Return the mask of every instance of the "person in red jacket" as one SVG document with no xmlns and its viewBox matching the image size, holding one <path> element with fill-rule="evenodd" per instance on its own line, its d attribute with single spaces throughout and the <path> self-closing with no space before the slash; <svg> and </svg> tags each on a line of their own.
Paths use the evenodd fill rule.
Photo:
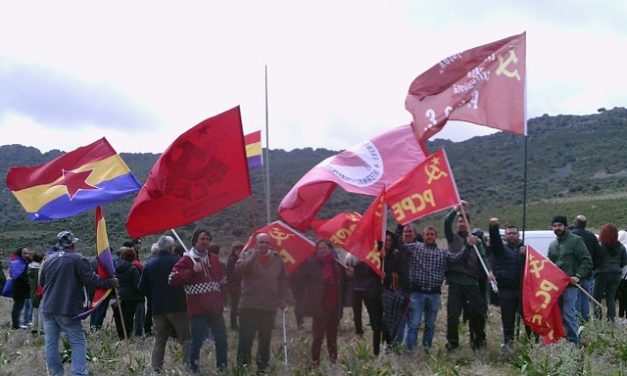
<svg viewBox="0 0 627 376">
<path fill-rule="evenodd" d="M 220 262 L 218 256 L 208 251 L 212 238 L 211 234 L 207 228 L 199 227 L 194 232 L 192 238 L 193 248 L 181 258 L 174 266 L 169 278 L 169 284 L 174 287 L 183 287 L 186 295 L 187 311 L 191 321 L 191 327 L 192 339 L 190 347 L 190 354 L 189 365 L 192 372 L 199 372 L 198 362 L 203 341 L 207 336 L 207 329 L 211 329 L 214 339 L 216 351 L 216 363 L 218 369 L 225 370 L 227 365 L 227 332 L 223 315 L 224 302 L 227 291 L 227 282 L 225 266 Z"/>
</svg>

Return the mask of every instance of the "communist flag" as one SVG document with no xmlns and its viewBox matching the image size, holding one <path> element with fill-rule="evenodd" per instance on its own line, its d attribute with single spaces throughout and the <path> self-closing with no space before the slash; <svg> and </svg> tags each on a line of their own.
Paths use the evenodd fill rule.
<svg viewBox="0 0 627 376">
<path fill-rule="evenodd" d="M 100 277 L 104 279 L 109 279 L 113 277 L 115 273 L 115 269 L 113 263 L 111 249 L 109 245 L 105 220 L 100 207 L 96 207 L 96 230 L 97 252 L 97 272 Z M 76 316 L 79 319 L 83 319 L 90 315 L 106 298 L 111 293 L 111 289 L 105 288 L 97 288 L 95 292 L 88 310 Z"/>
<path fill-rule="evenodd" d="M 526 34 L 522 33 L 447 57 L 417 77 L 410 86 L 405 105 L 406 109 L 412 114 L 414 131 L 419 139 L 425 141 L 442 129 L 448 120 L 459 120 L 526 135 L 525 95 L 526 65 Z"/>
<path fill-rule="evenodd" d="M 256 131 L 245 135 L 246 154 L 248 162 L 249 169 L 258 167 L 262 165 L 262 158 L 261 135 L 261 131 Z"/>
<path fill-rule="evenodd" d="M 431 155 L 423 162 L 392 185 L 386 189 L 386 203 L 390 208 L 397 222 L 404 225 L 423 217 L 454 206 L 460 202 L 459 196 L 453 175 L 444 150 L 440 149 Z"/>
<path fill-rule="evenodd" d="M 362 217 L 359 223 L 351 235 L 346 241 L 343 248 L 371 267 L 378 275 L 382 275 L 382 269 L 381 260 L 379 254 L 378 243 L 383 240 L 383 235 L 386 223 L 385 193 L 381 192 L 374 200 Z"/>
<path fill-rule="evenodd" d="M 559 298 L 570 282 L 570 278 L 558 267 L 531 246 L 527 246 L 527 254 L 523 278 L 522 303 L 523 319 L 526 325 L 532 328 L 536 334 L 540 335 L 545 343 L 553 343 L 565 335 L 560 309 L 558 302 Z"/>
<path fill-rule="evenodd" d="M 312 227 L 315 234 L 318 239 L 328 239 L 337 247 L 344 249 L 345 245 L 345 241 L 349 238 L 361 220 L 361 215 L 356 212 L 343 212 L 328 220 L 317 219 L 312 222 Z"/>
<path fill-rule="evenodd" d="M 8 187 L 27 213 L 29 219 L 37 221 L 59 219 L 72 216 L 102 204 L 112 201 L 139 190 L 140 185 L 126 164 L 111 146 L 106 139 L 103 138 L 91 144 L 66 153 L 44 164 L 32 167 L 13 167 L 9 169 L 6 178 L 6 183 Z"/>
<path fill-rule="evenodd" d="M 240 111 L 238 106 L 221 114 L 203 121 L 177 138 L 160 157 L 151 170 L 146 182 L 134 202 L 127 219 L 126 226 L 131 237 L 136 238 L 184 225 L 205 217 L 221 210 L 251 195 L 251 191 L 245 150 Z"/>
<path fill-rule="evenodd" d="M 273 249 L 277 251 L 282 258 L 288 275 L 295 271 L 303 263 L 317 251 L 314 243 L 299 232 L 291 228 L 281 221 L 276 221 L 256 231 L 249 239 L 244 249 L 254 248 L 256 240 L 256 234 L 265 233 L 269 235 Z"/>
<path fill-rule="evenodd" d="M 426 153 L 421 145 L 416 139 L 409 124 L 392 129 L 324 160 L 310 170 L 293 186 L 280 203 L 278 210 L 279 214 L 283 220 L 301 231 L 308 230 L 317 213 L 338 186 L 349 192 L 374 196 L 378 195 L 383 187 L 393 183 L 425 159 Z"/>
</svg>

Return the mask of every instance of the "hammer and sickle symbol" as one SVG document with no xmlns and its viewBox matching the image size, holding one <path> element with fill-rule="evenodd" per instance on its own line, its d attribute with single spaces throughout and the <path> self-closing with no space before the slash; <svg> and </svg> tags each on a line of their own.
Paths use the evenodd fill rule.
<svg viewBox="0 0 627 376">
<path fill-rule="evenodd" d="M 533 259 L 529 261 L 531 268 L 531 273 L 535 275 L 536 278 L 540 278 L 540 273 L 544 268 L 546 260 L 541 260 Z"/>
<path fill-rule="evenodd" d="M 434 180 L 438 180 L 443 177 L 447 176 L 447 173 L 438 168 L 436 165 L 432 164 L 425 166 L 425 173 L 427 174 L 428 178 L 427 184 L 432 184 L 430 183 Z"/>
<path fill-rule="evenodd" d="M 511 78 L 515 77 L 518 81 L 521 79 L 519 74 L 517 70 L 511 71 L 507 70 L 507 67 L 512 63 L 517 63 L 518 59 L 514 51 L 509 49 L 509 57 L 504 61 L 502 56 L 500 54 L 498 57 L 499 62 L 499 66 L 496 71 L 496 75 L 504 75 L 507 77 Z"/>
<path fill-rule="evenodd" d="M 278 228 L 275 227 L 271 229 L 270 234 L 271 237 L 276 240 L 278 248 L 279 247 L 280 247 L 283 241 L 294 235 L 292 234 L 288 234 L 283 232 Z"/>
</svg>

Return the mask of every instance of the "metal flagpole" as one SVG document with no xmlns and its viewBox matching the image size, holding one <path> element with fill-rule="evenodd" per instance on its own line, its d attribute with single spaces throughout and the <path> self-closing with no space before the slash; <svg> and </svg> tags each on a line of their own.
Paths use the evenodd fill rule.
<svg viewBox="0 0 627 376">
<path fill-rule="evenodd" d="M 484 261 L 482 256 L 479 251 L 475 243 L 474 245 L 473 243 L 473 247 L 476 254 L 489 281 L 490 281 L 491 287 L 494 293 L 498 293 L 498 288 L 495 282 L 489 278 L 490 274 Z M 469 221 L 468 220 L 462 203 L 458 203 L 461 211 L 465 222 L 468 229 L 470 231 Z"/>
<path fill-rule="evenodd" d="M 270 202 L 271 195 L 270 190 L 270 169 L 269 146 L 269 131 L 268 96 L 268 75 L 267 64 L 265 67 L 265 110 L 266 132 L 266 137 L 265 160 L 264 160 L 266 179 L 265 178 L 266 188 L 266 201 L 267 223 L 268 225 L 271 221 Z"/>
</svg>

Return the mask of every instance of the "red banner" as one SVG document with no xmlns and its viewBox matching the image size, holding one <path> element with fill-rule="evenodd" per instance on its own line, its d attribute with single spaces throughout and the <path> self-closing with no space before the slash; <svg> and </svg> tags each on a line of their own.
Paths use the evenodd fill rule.
<svg viewBox="0 0 627 376">
<path fill-rule="evenodd" d="M 205 120 L 178 137 L 160 157 L 151 170 L 145 183 L 132 206 L 126 224 L 128 232 L 133 239 L 188 224 L 225 208 L 251 195 L 251 190 L 239 106 L 220 114 Z"/>
<path fill-rule="evenodd" d="M 345 248 L 345 242 L 351 235 L 361 220 L 361 215 L 356 212 L 343 212 L 328 220 L 317 219 L 311 222 L 312 227 L 315 234 L 318 239 L 328 239 L 336 246 L 343 249 Z"/>
<path fill-rule="evenodd" d="M 397 222 L 403 225 L 434 213 L 457 205 L 460 201 L 453 175 L 444 150 L 440 149 L 395 183 L 386 190 L 386 203 L 390 208 Z"/>
<path fill-rule="evenodd" d="M 531 246 L 527 246 L 527 255 L 523 278 L 522 301 L 523 319 L 526 325 L 532 328 L 536 334 L 540 335 L 545 343 L 553 343 L 565 335 L 558 299 L 570 283 L 570 278 L 558 267 Z"/>
<path fill-rule="evenodd" d="M 525 103 L 526 57 L 526 34 L 522 33 L 447 57 L 419 76 L 411 83 L 404 107 L 413 115 L 413 126 L 418 139 L 425 141 L 442 129 L 448 120 L 459 120 L 526 135 Z"/>
<path fill-rule="evenodd" d="M 317 251 L 314 243 L 299 232 L 294 230 L 284 223 L 280 221 L 276 221 L 256 231 L 249 239 L 244 249 L 254 248 L 257 234 L 262 233 L 268 234 L 271 240 L 272 249 L 276 250 L 283 259 L 288 276 L 294 271 L 311 256 Z"/>
<path fill-rule="evenodd" d="M 346 240 L 344 249 L 352 254 L 362 261 L 369 265 L 379 276 L 382 272 L 382 267 L 378 249 L 378 242 L 383 240 L 384 227 L 386 223 L 385 214 L 385 194 L 383 191 L 373 202 L 364 214 L 351 236 Z"/>
</svg>

